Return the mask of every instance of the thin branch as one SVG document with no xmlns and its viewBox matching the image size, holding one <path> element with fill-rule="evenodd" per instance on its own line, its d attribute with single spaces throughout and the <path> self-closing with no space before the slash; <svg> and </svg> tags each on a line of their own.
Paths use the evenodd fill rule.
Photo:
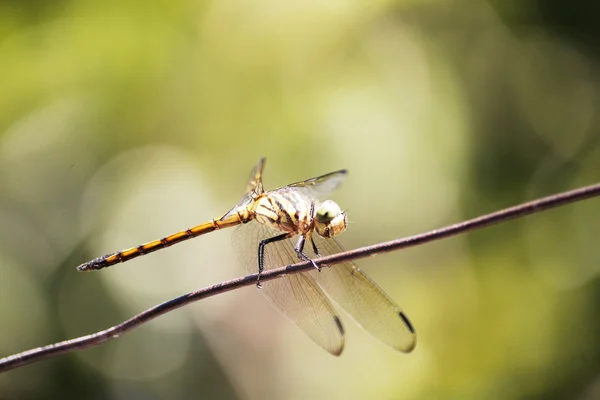
<svg viewBox="0 0 600 400">
<path fill-rule="evenodd" d="M 600 184 L 593 185 L 550 196 L 499 211 L 466 221 L 406 238 L 395 240 L 340 253 L 314 260 L 319 265 L 333 265 L 346 261 L 368 257 L 376 254 L 389 252 L 426 243 L 456 235 L 520 217 L 590 198 L 600 196 Z M 117 325 L 105 330 L 85 336 L 29 350 L 0 359 L 0 373 L 69 352 L 93 347 L 118 337 L 164 314 L 199 300 L 243 287 L 256 284 L 257 275 L 253 274 L 214 285 L 170 300 L 149 309 Z M 315 266 L 310 262 L 303 262 L 292 265 L 267 271 L 262 274 L 261 281 L 268 281 L 284 275 L 311 270 Z"/>
</svg>

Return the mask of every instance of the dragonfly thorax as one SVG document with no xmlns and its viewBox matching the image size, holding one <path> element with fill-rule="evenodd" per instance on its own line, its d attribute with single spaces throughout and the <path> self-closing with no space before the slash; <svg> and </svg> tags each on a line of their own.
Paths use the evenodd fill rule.
<svg viewBox="0 0 600 400">
<path fill-rule="evenodd" d="M 252 206 L 254 217 L 258 222 L 284 232 L 292 232 L 302 234 L 306 233 L 311 229 L 314 207 L 311 202 L 303 198 L 298 198 L 290 192 L 283 192 L 279 193 L 271 192 L 267 192 L 256 199 Z"/>
</svg>

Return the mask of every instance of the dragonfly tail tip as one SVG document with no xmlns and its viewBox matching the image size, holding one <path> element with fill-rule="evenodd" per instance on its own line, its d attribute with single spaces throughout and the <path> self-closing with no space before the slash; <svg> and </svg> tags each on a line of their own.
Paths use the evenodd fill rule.
<svg viewBox="0 0 600 400">
<path fill-rule="evenodd" d="M 80 265 L 76 268 L 79 272 L 91 270 L 90 269 L 89 263 L 85 263 Z"/>
</svg>

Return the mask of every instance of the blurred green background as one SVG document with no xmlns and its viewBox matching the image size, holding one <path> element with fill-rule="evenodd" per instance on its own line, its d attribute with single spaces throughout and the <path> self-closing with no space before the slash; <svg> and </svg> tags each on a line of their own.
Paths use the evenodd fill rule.
<svg viewBox="0 0 600 400">
<path fill-rule="evenodd" d="M 415 234 L 549 194 L 600 181 L 600 66 L 600 7 L 591 2 L 523 1 L 362 0 L 302 1 L 251 0 L 102 1 L 0 1 L 0 357 L 107 328 L 155 304 L 193 290 L 242 275 L 230 243 L 231 231 L 215 233 L 99 273 L 76 273 L 75 266 L 94 257 L 167 235 L 224 213 L 240 199 L 249 171 L 260 156 L 268 157 L 264 183 L 268 189 L 342 168 L 350 169 L 350 177 L 334 197 L 348 213 L 352 224 L 339 239 L 348 249 Z M 395 352 L 361 330 L 343 313 L 348 345 L 340 358 L 330 356 L 269 306 L 253 286 L 215 297 L 166 315 L 121 338 L 92 349 L 58 357 L 0 375 L 0 398 L 174 399 L 179 398 L 262 399 L 600 399 L 600 227 L 600 200 L 591 200 L 432 244 L 358 262 L 403 308 L 417 328 L 418 346 L 410 356 Z"/>
</svg>

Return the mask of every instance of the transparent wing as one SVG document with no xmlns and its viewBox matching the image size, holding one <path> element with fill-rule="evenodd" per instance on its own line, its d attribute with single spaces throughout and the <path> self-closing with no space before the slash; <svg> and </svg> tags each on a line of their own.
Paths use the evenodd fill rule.
<svg viewBox="0 0 600 400">
<path fill-rule="evenodd" d="M 224 219 L 233 214 L 238 210 L 248 207 L 254 200 L 254 195 L 263 193 L 262 173 L 266 162 L 266 158 L 262 157 L 258 162 L 253 168 L 250 175 L 244 195 L 240 201 L 222 217 L 220 217 Z"/>
<path fill-rule="evenodd" d="M 330 173 L 303 181 L 293 183 L 277 190 L 288 188 L 293 188 L 312 198 L 320 199 L 324 198 L 334 191 L 346 178 L 348 174 L 346 170 L 341 170 Z"/>
<path fill-rule="evenodd" d="M 253 193 L 261 194 L 263 192 L 262 173 L 266 162 L 266 158 L 262 157 L 258 162 L 253 168 L 253 169 L 248 180 L 247 187 L 245 192 L 245 196 L 249 196 Z"/>
<path fill-rule="evenodd" d="M 403 352 L 409 352 L 414 349 L 416 342 L 416 335 L 412 325 L 404 313 L 382 289 L 369 277 L 351 262 L 346 262 L 334 266 L 322 268 L 320 272 L 315 270 L 309 273 L 329 296 L 352 316 L 355 321 L 367 331 L 380 340 L 392 347 Z M 326 239 L 315 234 L 313 238 L 318 251 L 323 256 L 344 251 L 335 239 Z M 307 242 L 305 246 L 305 251 L 310 257 L 314 257 L 311 244 Z"/>
<path fill-rule="evenodd" d="M 332 354 L 338 355 L 342 352 L 344 345 L 344 332 L 339 318 L 331 303 L 321 289 L 307 273 L 287 275 L 271 281 L 261 283 L 263 287 L 261 291 L 276 309 L 297 325 L 302 330 L 316 343 Z M 258 273 L 258 247 L 260 240 L 277 235 L 281 233 L 255 221 L 236 227 L 233 234 L 233 244 L 240 261 L 248 273 Z M 299 261 L 293 248 L 292 239 L 268 244 L 265 249 L 265 270 L 271 269 L 295 263 Z"/>
</svg>

